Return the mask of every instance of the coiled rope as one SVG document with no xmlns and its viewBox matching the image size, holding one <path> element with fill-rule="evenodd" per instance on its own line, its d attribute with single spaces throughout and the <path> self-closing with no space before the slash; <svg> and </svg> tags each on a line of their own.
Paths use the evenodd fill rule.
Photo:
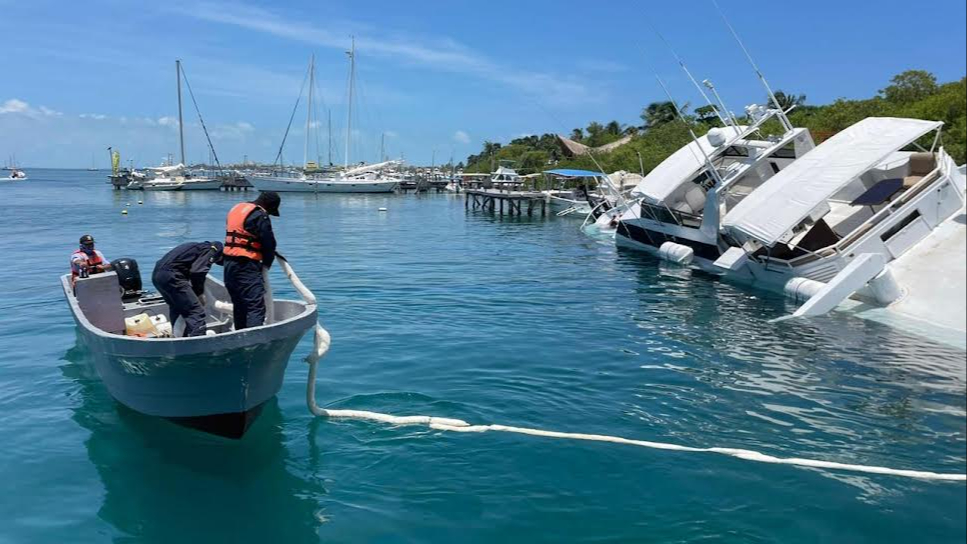
<svg viewBox="0 0 967 544">
<path fill-rule="evenodd" d="M 335 419 L 350 419 L 376 422 L 402 426 L 419 425 L 442 431 L 467 433 L 504 432 L 551 438 L 612 443 L 643 447 L 652 449 L 699 453 L 714 453 L 748 461 L 902 477 L 929 480 L 954 481 L 967 481 L 967 474 L 945 473 L 911 470 L 792 457 L 777 457 L 752 450 L 720 447 L 701 448 L 668 443 L 638 440 L 606 435 L 562 432 L 494 424 L 486 425 L 474 425 L 459 419 L 420 415 L 398 416 L 370 411 L 325 409 L 318 406 L 315 399 L 315 387 L 318 362 L 328 352 L 331 342 L 330 334 L 322 326 L 317 324 L 314 331 L 314 351 L 305 359 L 309 365 L 309 372 L 306 393 L 307 406 L 313 415 Z M 280 257 L 283 270 L 305 301 L 310 304 L 316 304 L 316 298 L 297 277 L 286 260 Z"/>
</svg>

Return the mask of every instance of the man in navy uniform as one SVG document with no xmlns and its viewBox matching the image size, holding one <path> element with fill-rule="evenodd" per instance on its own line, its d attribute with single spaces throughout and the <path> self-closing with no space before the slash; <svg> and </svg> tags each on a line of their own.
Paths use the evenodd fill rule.
<svg viewBox="0 0 967 544">
<path fill-rule="evenodd" d="M 156 263 L 152 276 L 152 282 L 169 307 L 169 318 L 172 325 L 179 316 L 185 321 L 184 337 L 206 335 L 204 290 L 207 274 L 213 264 L 222 264 L 223 245 L 219 242 L 207 242 L 181 244 L 170 251 Z"/>
<path fill-rule="evenodd" d="M 274 263 L 276 242 L 269 216 L 279 216 L 280 196 L 274 192 L 262 192 L 255 201 L 240 203 L 233 207 L 227 217 L 226 228 L 224 276 L 225 284 L 233 304 L 234 325 L 236 330 L 263 325 L 266 315 L 265 298 L 265 287 L 262 274 L 263 267 L 267 269 Z"/>
</svg>

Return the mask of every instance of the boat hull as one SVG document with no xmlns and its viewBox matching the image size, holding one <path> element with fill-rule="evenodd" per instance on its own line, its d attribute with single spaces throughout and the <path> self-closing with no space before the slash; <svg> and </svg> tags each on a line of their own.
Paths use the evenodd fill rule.
<svg viewBox="0 0 967 544">
<path fill-rule="evenodd" d="M 397 180 L 369 180 L 307 179 L 267 176 L 249 176 L 249 181 L 258 191 L 291 192 L 332 193 L 390 193 L 396 190 L 399 183 Z"/>
<path fill-rule="evenodd" d="M 125 406 L 143 414 L 171 419 L 177 423 L 224 436 L 239 438 L 257 416 L 263 404 L 277 394 L 281 388 L 289 358 L 304 334 L 316 324 L 317 316 L 316 306 L 294 301 L 275 300 L 276 321 L 271 325 L 203 337 L 147 339 L 108 333 L 93 326 L 84 315 L 72 294 L 69 276 L 63 279 L 65 293 L 78 327 L 79 337 L 89 351 L 96 371 L 111 396 Z M 212 299 L 227 300 L 224 285 L 209 277 L 205 294 Z"/>
<path fill-rule="evenodd" d="M 206 179 L 202 180 L 191 180 L 184 182 L 182 190 L 186 191 L 195 190 L 219 190 L 222 184 L 222 181 L 217 179 Z"/>
</svg>

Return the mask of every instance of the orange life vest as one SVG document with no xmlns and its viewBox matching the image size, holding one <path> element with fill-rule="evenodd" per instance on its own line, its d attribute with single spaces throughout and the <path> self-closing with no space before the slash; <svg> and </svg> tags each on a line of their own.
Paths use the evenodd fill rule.
<svg viewBox="0 0 967 544">
<path fill-rule="evenodd" d="M 235 205 L 227 215 L 226 237 L 223 252 L 224 256 L 249 258 L 260 262 L 262 259 L 261 244 L 258 236 L 246 230 L 244 224 L 250 214 L 259 207 L 255 204 L 246 202 Z"/>
<path fill-rule="evenodd" d="M 99 253 L 95 250 L 92 254 L 88 254 L 81 249 L 77 249 L 72 256 L 80 254 L 84 255 L 87 259 L 87 266 L 91 268 L 97 266 L 103 266 L 104 262 Z M 78 272 L 73 265 L 71 266 L 72 277 L 78 276 Z"/>
</svg>

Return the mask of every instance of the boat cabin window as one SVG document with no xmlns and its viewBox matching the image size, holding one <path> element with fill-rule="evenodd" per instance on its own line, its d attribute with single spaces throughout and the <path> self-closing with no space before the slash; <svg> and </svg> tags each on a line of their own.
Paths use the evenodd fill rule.
<svg viewBox="0 0 967 544">
<path fill-rule="evenodd" d="M 732 145 L 722 152 L 722 157 L 749 157 L 749 149 L 743 146 Z"/>
<path fill-rule="evenodd" d="M 795 142 L 789 142 L 789 143 L 775 151 L 771 156 L 771 158 L 784 159 L 794 159 L 797 157 L 795 145 Z"/>
</svg>

